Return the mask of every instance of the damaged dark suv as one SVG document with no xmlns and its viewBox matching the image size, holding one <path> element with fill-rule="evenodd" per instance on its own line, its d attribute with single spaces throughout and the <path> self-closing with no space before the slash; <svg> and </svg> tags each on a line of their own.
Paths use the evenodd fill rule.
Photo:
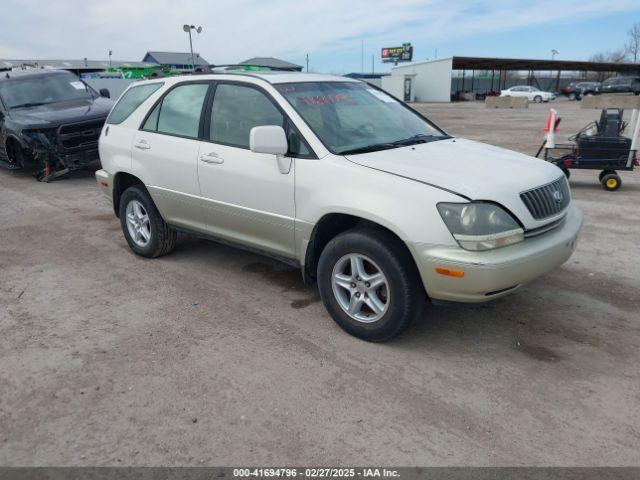
<svg viewBox="0 0 640 480">
<path fill-rule="evenodd" d="M 22 169 L 32 172 L 40 180 L 47 181 L 65 174 L 70 171 L 86 167 L 99 160 L 98 151 L 98 140 L 105 120 L 112 106 L 108 90 L 103 89 L 98 93 L 72 73 L 61 70 L 31 70 L 0 72 L 0 166 L 11 169 Z"/>
</svg>

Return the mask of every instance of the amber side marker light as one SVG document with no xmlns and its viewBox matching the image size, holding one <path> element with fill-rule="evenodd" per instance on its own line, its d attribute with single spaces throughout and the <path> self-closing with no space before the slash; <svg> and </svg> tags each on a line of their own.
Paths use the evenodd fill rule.
<svg viewBox="0 0 640 480">
<path fill-rule="evenodd" d="M 464 277 L 464 271 L 462 270 L 458 270 L 439 267 L 436 267 L 435 269 L 437 273 L 448 276 L 457 277 L 459 278 Z"/>
</svg>

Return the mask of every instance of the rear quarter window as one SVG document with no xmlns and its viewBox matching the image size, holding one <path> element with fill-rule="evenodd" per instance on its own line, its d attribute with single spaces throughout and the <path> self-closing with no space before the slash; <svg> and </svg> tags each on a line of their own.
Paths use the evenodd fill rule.
<svg viewBox="0 0 640 480">
<path fill-rule="evenodd" d="M 148 98 L 156 91 L 163 86 L 163 82 L 147 84 L 132 87 L 128 89 L 113 108 L 108 117 L 106 123 L 109 124 L 120 124 L 125 120 Z"/>
</svg>

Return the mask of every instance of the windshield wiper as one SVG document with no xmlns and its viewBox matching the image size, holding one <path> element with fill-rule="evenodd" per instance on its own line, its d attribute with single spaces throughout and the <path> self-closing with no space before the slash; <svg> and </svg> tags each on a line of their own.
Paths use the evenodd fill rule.
<svg viewBox="0 0 640 480">
<path fill-rule="evenodd" d="M 392 142 L 394 145 L 401 146 L 407 146 L 417 144 L 425 143 L 429 142 L 443 139 L 450 138 L 449 136 L 441 135 L 432 135 L 418 134 L 411 137 L 404 139 Z"/>
<path fill-rule="evenodd" d="M 32 103 L 27 103 L 11 106 L 10 109 L 21 108 L 32 107 L 39 106 L 47 104 L 47 102 L 34 102 Z"/>
<path fill-rule="evenodd" d="M 347 150 L 338 153 L 341 155 L 346 155 L 373 152 L 388 149 L 396 148 L 401 145 L 397 145 L 394 143 L 379 143 Z"/>
<path fill-rule="evenodd" d="M 449 138 L 451 137 L 443 135 L 442 136 L 418 134 L 408 138 L 395 141 L 369 145 L 348 150 L 339 153 L 343 155 L 355 154 L 372 152 L 417 144 Z"/>
</svg>

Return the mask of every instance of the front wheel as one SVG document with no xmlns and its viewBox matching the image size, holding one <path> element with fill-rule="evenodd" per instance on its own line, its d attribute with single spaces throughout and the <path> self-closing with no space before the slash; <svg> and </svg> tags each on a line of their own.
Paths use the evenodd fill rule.
<svg viewBox="0 0 640 480">
<path fill-rule="evenodd" d="M 541 96 L 537 95 L 536 95 L 533 100 L 536 103 L 542 103 L 543 100 Z"/>
<path fill-rule="evenodd" d="M 122 228 L 126 241 L 133 252 L 144 257 L 153 258 L 168 254 L 175 248 L 177 233 L 163 219 L 146 189 L 139 186 L 133 186 L 125 190 L 120 198 L 119 213 Z"/>
<path fill-rule="evenodd" d="M 329 242 L 320 256 L 318 267 L 318 287 L 325 307 L 339 326 L 349 333 L 363 340 L 377 342 L 387 341 L 401 334 L 422 311 L 426 296 L 415 263 L 403 244 L 388 232 L 370 228 L 357 228 L 339 235 Z"/>
<path fill-rule="evenodd" d="M 568 99 L 571 101 L 575 101 L 578 98 L 576 93 L 572 92 L 568 95 Z"/>
</svg>

